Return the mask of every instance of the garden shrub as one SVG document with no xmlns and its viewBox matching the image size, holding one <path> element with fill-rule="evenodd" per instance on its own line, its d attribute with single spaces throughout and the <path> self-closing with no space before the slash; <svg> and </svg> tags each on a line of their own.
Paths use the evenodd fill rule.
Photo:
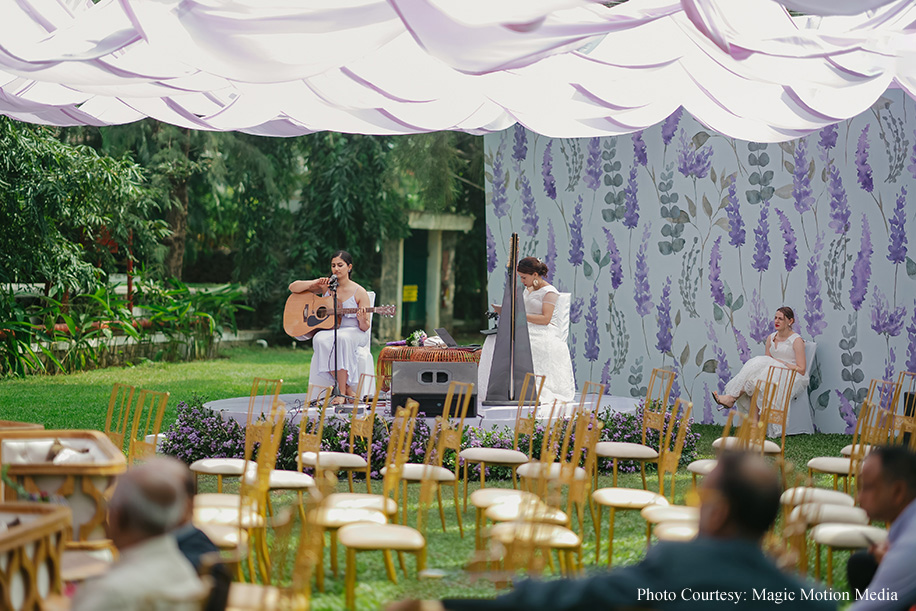
<svg viewBox="0 0 916 611">
<path fill-rule="evenodd" d="M 244 458 L 244 427 L 232 419 L 225 419 L 216 411 L 204 406 L 204 398 L 196 395 L 186 402 L 182 401 L 176 406 L 177 418 L 166 432 L 161 451 L 190 464 L 202 458 Z"/>
</svg>

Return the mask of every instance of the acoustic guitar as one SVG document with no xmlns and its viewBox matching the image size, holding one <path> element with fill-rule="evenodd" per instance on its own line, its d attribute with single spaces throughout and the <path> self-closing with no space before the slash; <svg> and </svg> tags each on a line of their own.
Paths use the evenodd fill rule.
<svg viewBox="0 0 916 611">
<path fill-rule="evenodd" d="M 287 334 L 295 338 L 300 338 L 312 334 L 316 331 L 326 329 L 332 329 L 335 325 L 333 295 L 323 297 L 311 292 L 292 293 L 287 300 L 284 311 L 283 320 L 284 329 Z M 363 308 L 367 312 L 387 316 L 395 316 L 397 306 L 391 305 Z M 361 308 L 343 308 L 338 305 L 337 313 L 339 318 L 346 314 L 354 314 L 359 312 Z"/>
</svg>

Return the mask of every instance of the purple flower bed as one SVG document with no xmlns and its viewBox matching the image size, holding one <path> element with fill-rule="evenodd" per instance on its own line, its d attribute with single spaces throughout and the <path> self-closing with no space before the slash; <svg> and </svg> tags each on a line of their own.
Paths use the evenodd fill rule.
<svg viewBox="0 0 916 611">
<path fill-rule="evenodd" d="M 188 402 L 181 402 L 177 407 L 178 417 L 166 433 L 163 452 L 189 463 L 202 458 L 215 457 L 242 458 L 244 453 L 244 428 L 232 420 L 224 421 L 219 413 L 203 406 L 203 398 L 195 397 Z M 642 442 L 642 405 L 635 414 L 612 413 L 606 412 L 599 415 L 605 426 L 600 437 L 602 441 Z M 466 425 L 462 437 L 462 448 L 485 447 L 512 449 L 514 433 L 508 426 L 501 429 L 484 429 Z M 322 451 L 349 451 L 349 416 L 332 415 L 326 419 L 322 437 Z M 285 424 L 275 468 L 295 470 L 298 445 L 299 425 L 291 423 L 288 417 Z M 390 418 L 379 416 L 376 420 L 371 453 L 371 474 L 374 479 L 382 476 L 378 473 L 385 464 Z M 419 419 L 416 426 L 408 461 L 418 463 L 423 462 L 431 430 L 425 420 Z M 696 446 L 700 436 L 688 428 L 680 464 L 685 465 L 697 457 Z M 487 467 L 486 479 L 509 480 L 512 472 L 506 467 Z M 545 426 L 536 424 L 533 442 L 533 455 L 539 459 Z M 620 462 L 618 472 L 632 472 L 638 469 L 638 462 Z M 450 451 L 444 456 L 443 467 L 454 469 L 456 454 Z M 599 460 L 600 474 L 611 474 L 611 460 Z M 658 449 L 659 434 L 649 430 L 647 444 Z M 365 458 L 367 454 L 366 441 L 356 440 L 356 452 Z M 519 437 L 519 450 L 527 453 L 529 446 L 529 436 Z M 479 479 L 479 465 L 471 465 L 469 478 Z M 691 417 L 686 426 L 692 427 L 694 421 Z M 571 435 L 569 448 L 573 446 L 574 440 Z M 354 477 L 361 478 L 362 474 L 357 472 Z"/>
</svg>

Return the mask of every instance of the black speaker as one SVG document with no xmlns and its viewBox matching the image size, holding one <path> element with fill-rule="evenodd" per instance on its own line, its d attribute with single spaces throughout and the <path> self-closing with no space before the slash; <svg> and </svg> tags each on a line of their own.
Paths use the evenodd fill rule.
<svg viewBox="0 0 916 611">
<path fill-rule="evenodd" d="M 430 417 L 442 415 L 449 385 L 452 381 L 474 384 L 467 412 L 468 417 L 477 417 L 477 364 L 472 362 L 408 362 L 394 361 L 392 365 L 391 392 L 391 403 L 390 414 L 394 414 L 397 408 L 405 405 L 408 398 L 417 401 L 419 405 L 418 412 Z M 453 416 L 457 406 L 453 404 L 452 411 Z"/>
</svg>

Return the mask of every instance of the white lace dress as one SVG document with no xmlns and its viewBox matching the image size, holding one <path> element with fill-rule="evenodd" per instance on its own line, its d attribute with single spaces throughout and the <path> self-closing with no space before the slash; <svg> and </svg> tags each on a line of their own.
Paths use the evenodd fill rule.
<svg viewBox="0 0 916 611">
<path fill-rule="evenodd" d="M 736 376 L 731 379 L 725 386 L 724 393 L 733 396 L 743 393 L 736 402 L 736 407 L 746 414 L 750 408 L 750 399 L 757 382 L 766 379 L 770 366 L 784 367 L 788 364 L 796 364 L 795 350 L 793 345 L 796 339 L 800 338 L 799 334 L 793 333 L 785 340 L 774 344 L 775 332 L 767 338 L 766 342 L 771 356 L 764 355 L 751 358 L 743 366 Z M 797 372 L 791 391 L 793 399 L 808 385 L 810 371 L 806 371 L 804 376 Z M 777 396 L 783 396 L 781 392 Z"/>
<path fill-rule="evenodd" d="M 534 373 L 546 376 L 540 399 L 541 404 L 552 404 L 555 399 L 561 401 L 572 401 L 576 391 L 570 354 L 567 343 L 562 338 L 558 323 L 559 314 L 555 306 L 550 323 L 546 325 L 528 323 L 528 330 L 531 349 Z M 546 286 L 534 291 L 524 291 L 525 314 L 542 315 L 545 298 L 555 303 L 558 290 L 552 286 Z"/>
</svg>

